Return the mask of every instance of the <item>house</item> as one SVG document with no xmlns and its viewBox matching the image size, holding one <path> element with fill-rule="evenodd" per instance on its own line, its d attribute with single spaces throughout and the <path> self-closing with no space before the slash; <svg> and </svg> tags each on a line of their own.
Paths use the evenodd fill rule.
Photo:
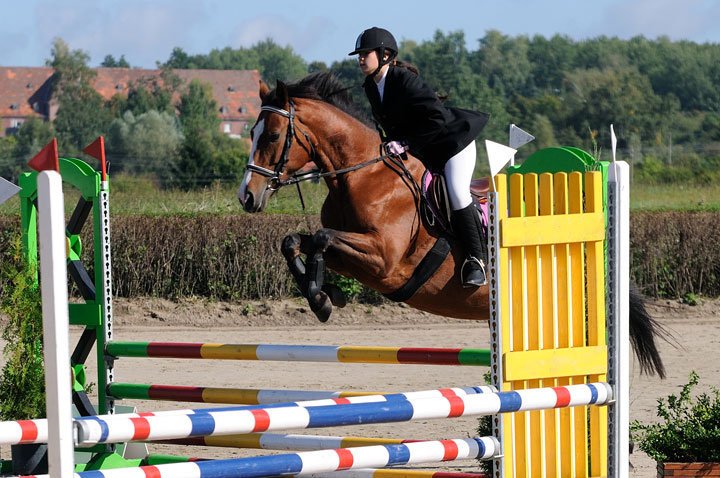
<svg viewBox="0 0 720 478">
<path fill-rule="evenodd" d="M 55 118 L 58 106 L 53 97 L 53 80 L 54 70 L 50 67 L 0 67 L 0 138 L 14 133 L 28 117 L 35 116 L 50 122 Z M 250 123 L 259 115 L 260 103 L 258 89 L 260 78 L 257 70 L 173 70 L 185 84 L 196 78 L 211 84 L 221 120 L 221 132 L 235 137 L 239 136 L 251 126 Z M 127 96 L 130 83 L 145 79 L 160 78 L 161 70 L 118 68 L 95 68 L 97 75 L 94 82 L 95 89 L 107 100 L 118 94 Z"/>
</svg>

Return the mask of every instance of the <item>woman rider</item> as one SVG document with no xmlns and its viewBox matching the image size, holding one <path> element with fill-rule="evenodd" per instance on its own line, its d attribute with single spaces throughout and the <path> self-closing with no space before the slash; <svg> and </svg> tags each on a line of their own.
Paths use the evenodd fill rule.
<svg viewBox="0 0 720 478">
<path fill-rule="evenodd" d="M 451 221 L 454 232 L 464 247 L 467 256 L 460 271 L 464 287 L 478 287 L 487 283 L 485 264 L 487 257 L 487 245 L 483 240 L 482 224 L 469 189 L 476 161 L 475 139 L 486 123 L 489 116 L 483 113 L 443 106 L 435 92 L 418 75 L 417 70 L 412 66 L 396 60 L 398 49 L 393 35 L 385 29 L 373 27 L 364 31 L 358 36 L 354 50 L 349 55 L 359 54 L 358 62 L 360 69 L 366 76 L 363 87 L 370 103 L 374 118 L 379 123 L 388 154 L 400 155 L 407 151 L 420 160 L 428 170 L 445 176 L 451 207 Z"/>
</svg>

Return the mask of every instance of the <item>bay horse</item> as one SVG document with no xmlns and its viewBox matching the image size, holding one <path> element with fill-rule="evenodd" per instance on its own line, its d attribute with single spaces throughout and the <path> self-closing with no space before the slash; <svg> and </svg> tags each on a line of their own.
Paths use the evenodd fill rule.
<svg viewBox="0 0 720 478">
<path fill-rule="evenodd" d="M 383 154 L 380 137 L 360 108 L 352 102 L 346 88 L 329 72 L 312 74 L 291 85 L 279 81 L 272 92 L 264 82 L 260 83 L 261 111 L 251 131 L 252 145 L 247 168 L 237 196 L 246 212 L 261 212 L 279 187 L 297 182 L 295 173 L 312 161 L 319 169 L 329 191 L 321 210 L 322 228 L 313 234 L 291 234 L 283 239 L 281 248 L 291 271 L 313 311 L 322 322 L 328 319 L 334 305 L 344 306 L 344 298 L 338 288 L 324 282 L 324 265 L 344 276 L 354 278 L 366 286 L 391 297 L 411 280 L 418 265 L 438 242 L 437 233 L 432 233 L 421 218 L 419 185 L 425 169 L 421 162 L 409 155 L 402 159 Z M 487 285 L 477 288 L 463 288 L 458 273 L 464 259 L 464 253 L 454 247 L 433 274 L 409 296 L 398 298 L 414 308 L 447 317 L 486 321 L 489 317 L 489 290 Z M 633 345 L 643 370 L 664 376 L 664 370 L 654 339 L 659 333 L 658 325 L 645 311 L 641 296 L 635 292 L 632 296 L 631 331 Z M 307 255 L 307 265 L 301 258 L 301 253 Z"/>
</svg>

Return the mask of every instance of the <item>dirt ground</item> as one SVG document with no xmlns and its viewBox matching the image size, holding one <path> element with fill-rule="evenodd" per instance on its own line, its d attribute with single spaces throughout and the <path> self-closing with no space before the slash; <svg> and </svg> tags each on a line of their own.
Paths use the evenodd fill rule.
<svg viewBox="0 0 720 478">
<path fill-rule="evenodd" d="M 336 309 L 328 323 L 320 324 L 306 305 L 298 300 L 255 302 L 236 304 L 187 300 L 180 303 L 151 299 L 127 301 L 115 299 L 115 340 L 182 342 L 243 343 L 478 348 L 488 348 L 489 334 L 487 323 L 447 319 L 416 311 L 404 305 L 371 306 L 351 304 L 344 309 Z M 247 388 L 400 392 L 460 386 L 482 385 L 485 368 L 406 365 L 216 361 L 125 358 L 116 362 L 116 380 L 120 382 Z M 631 401 L 631 420 L 654 421 L 657 399 L 679 391 L 679 387 L 686 383 L 691 369 L 700 373 L 701 385 L 720 384 L 720 301 L 707 300 L 693 307 L 670 301 L 652 302 L 650 311 L 673 335 L 672 344 L 662 344 L 662 355 L 669 373 L 666 380 L 639 375 L 636 364 L 632 368 Z M 324 435 L 390 437 L 412 439 L 440 439 L 476 436 L 477 417 L 452 419 L 310 430 L 301 433 Z M 212 458 L 227 458 L 267 453 L 263 451 L 197 447 L 179 448 L 168 445 L 150 445 L 150 452 Z M 631 456 L 632 477 L 655 477 L 655 463 L 637 449 Z M 202 407 L 210 405 L 185 403 L 126 401 L 141 411 Z M 477 461 L 463 461 L 425 467 L 429 469 L 468 472 L 478 471 Z M 95 376 L 94 364 L 90 364 L 88 377 Z M 0 448 L 0 455 L 7 457 L 9 450 Z M 73 337 L 79 336 L 80 330 L 73 328 Z"/>
</svg>

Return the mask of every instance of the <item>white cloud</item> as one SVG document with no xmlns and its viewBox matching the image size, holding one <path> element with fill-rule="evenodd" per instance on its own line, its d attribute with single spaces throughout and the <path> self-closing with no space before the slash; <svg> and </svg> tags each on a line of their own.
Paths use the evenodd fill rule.
<svg viewBox="0 0 720 478">
<path fill-rule="evenodd" d="M 175 2 L 157 2 L 135 1 L 101 5 L 88 0 L 81 2 L 73 2 L 73 6 L 63 3 L 46 2 L 38 5 L 35 14 L 37 31 L 41 33 L 42 43 L 47 44 L 48 57 L 52 38 L 62 37 L 72 49 L 82 49 L 91 55 L 91 64 L 99 64 L 107 53 L 117 57 L 124 54 L 132 66 L 154 67 L 156 61 L 163 61 L 168 58 L 174 46 L 182 46 L 190 41 L 207 16 L 201 3 L 187 0 Z"/>
</svg>

